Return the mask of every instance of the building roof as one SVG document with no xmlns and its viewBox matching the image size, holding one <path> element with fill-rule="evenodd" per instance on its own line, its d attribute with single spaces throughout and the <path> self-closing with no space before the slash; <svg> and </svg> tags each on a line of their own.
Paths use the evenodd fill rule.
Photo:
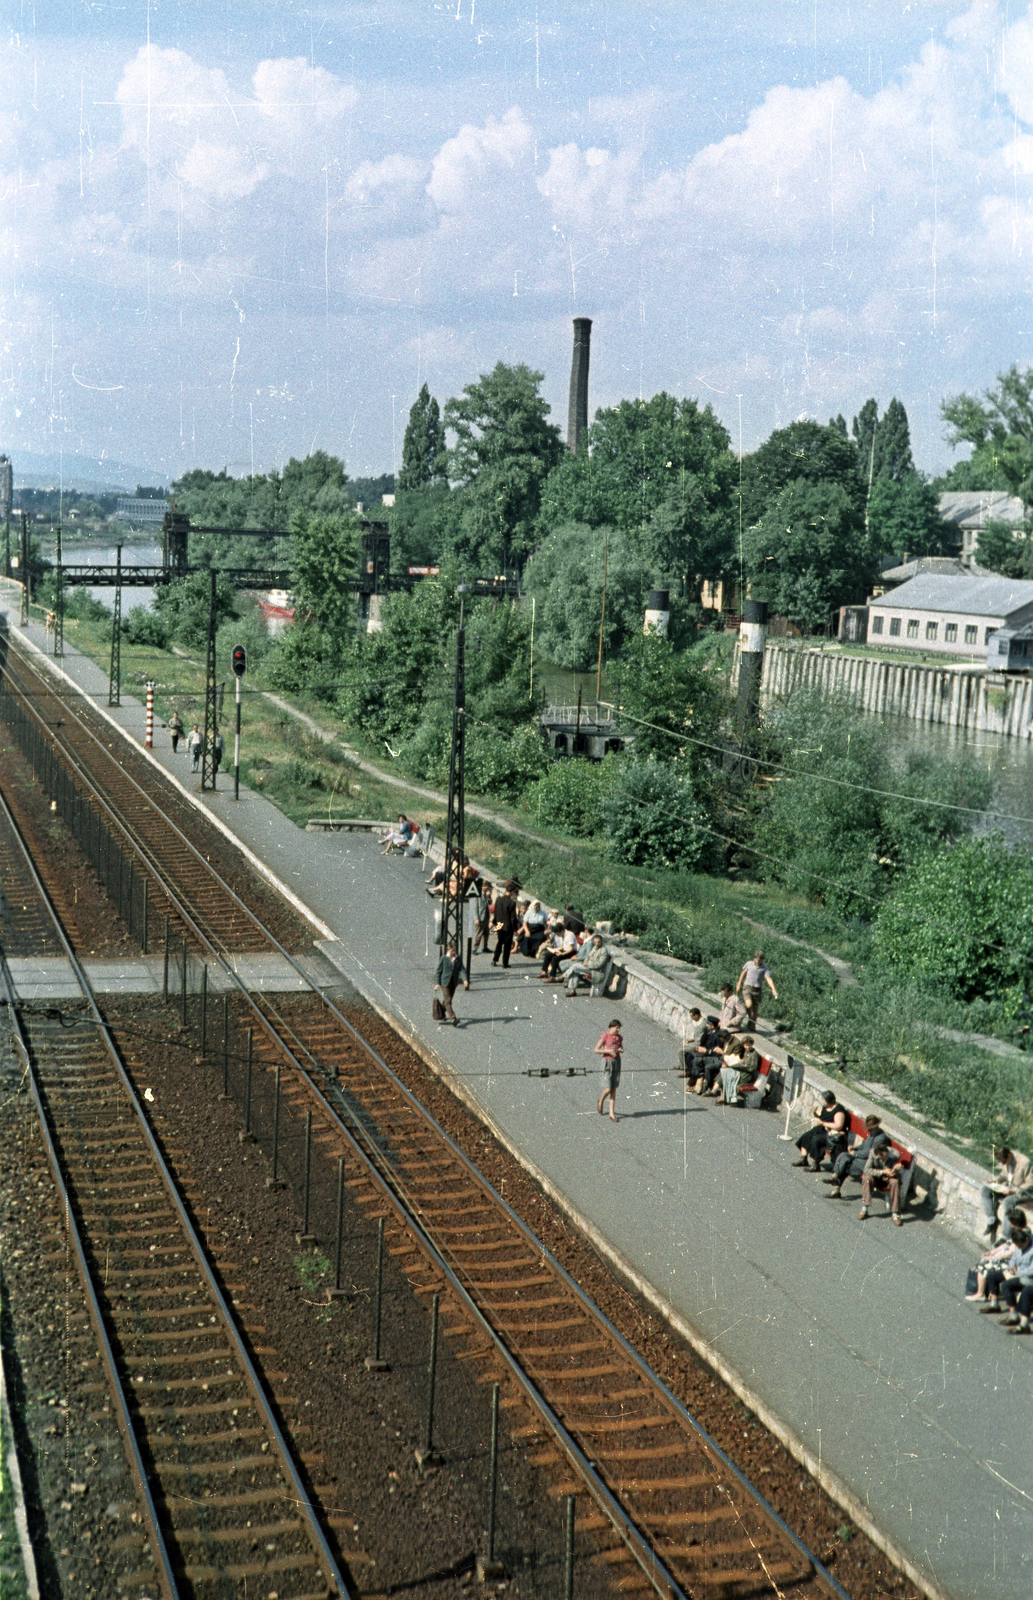
<svg viewBox="0 0 1033 1600">
<path fill-rule="evenodd" d="M 942 518 L 964 529 L 977 530 L 984 529 L 989 521 L 998 521 L 1018 526 L 1024 521 L 1025 509 L 1022 500 L 1006 491 L 972 491 L 946 491 L 938 496 L 938 509 Z"/>
<path fill-rule="evenodd" d="M 916 576 L 927 573 L 961 575 L 969 571 L 958 557 L 921 557 L 882 570 L 880 577 L 884 584 L 900 584 Z"/>
<path fill-rule="evenodd" d="M 930 573 L 921 573 L 873 603 L 883 607 L 921 611 L 952 612 L 989 617 L 1004 617 L 1026 606 L 1033 605 L 1033 581 L 1013 579 L 997 575 L 961 576 Z"/>
</svg>

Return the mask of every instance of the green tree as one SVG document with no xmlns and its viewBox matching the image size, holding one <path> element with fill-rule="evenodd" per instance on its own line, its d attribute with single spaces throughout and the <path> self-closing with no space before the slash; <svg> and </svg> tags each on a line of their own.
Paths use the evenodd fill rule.
<svg viewBox="0 0 1033 1600">
<path fill-rule="evenodd" d="M 689 650 L 675 651 L 668 639 L 639 631 L 629 638 L 620 660 L 621 712 L 637 720 L 631 722 L 637 757 L 668 762 L 681 761 L 699 775 L 713 765 L 712 752 L 703 746 L 717 740 L 729 708 L 728 696 L 710 646 L 704 642 Z"/>
<path fill-rule="evenodd" d="M 604 816 L 612 857 L 627 864 L 690 871 L 698 868 L 711 850 L 710 815 L 696 794 L 690 773 L 656 761 L 637 761 L 623 764 L 605 804 Z"/>
<path fill-rule="evenodd" d="M 1015 363 L 1006 371 L 998 374 L 996 387 L 987 389 L 981 399 L 963 393 L 945 400 L 941 403 L 941 417 L 947 425 L 946 436 L 952 448 L 964 443 L 972 445 L 974 469 L 994 486 L 1004 485 L 1021 498 L 1028 510 L 1033 508 L 1033 367 L 1023 371 Z"/>
<path fill-rule="evenodd" d="M 979 566 L 1011 578 L 1020 579 L 1033 579 L 1033 535 L 1029 528 L 1018 528 L 1002 521 L 992 520 L 979 532 L 976 557 Z"/>
<path fill-rule="evenodd" d="M 1009 848 L 1000 836 L 961 840 L 953 849 L 930 851 L 915 862 L 881 910 L 874 930 L 875 948 L 884 959 L 901 971 L 936 979 L 962 999 L 1003 997 L 1017 1007 L 1033 965 L 1033 858 L 1028 851 Z"/>
<path fill-rule="evenodd" d="M 878 552 L 864 532 L 863 507 L 839 481 L 803 479 L 791 480 L 777 495 L 756 525 L 750 527 L 744 538 L 744 559 L 754 598 L 766 599 L 775 611 L 809 632 L 822 632 L 837 607 L 860 599 L 879 571 Z"/>
<path fill-rule="evenodd" d="M 510 366 L 500 362 L 491 373 L 483 376 L 445 404 L 444 425 L 456 438 L 449 455 L 449 478 L 463 488 L 461 524 L 453 545 L 458 555 L 470 564 L 495 571 L 521 567 L 532 546 L 544 482 L 564 452 L 558 427 L 547 420 L 550 408 L 538 392 L 544 375 L 523 365 Z"/>
<path fill-rule="evenodd" d="M 461 496 L 441 486 L 429 486 L 400 493 L 390 513 L 391 557 L 393 571 L 404 572 L 408 565 L 440 565 L 445 553 L 453 548 L 459 530 L 462 508 Z"/>
<path fill-rule="evenodd" d="M 754 452 L 743 460 L 743 515 L 745 524 L 757 523 L 790 484 L 826 482 L 840 487 L 848 505 L 862 517 L 866 498 L 867 474 L 862 477 L 856 448 L 837 424 L 822 425 L 810 419 L 803 419 L 777 430 Z"/>
<path fill-rule="evenodd" d="M 185 647 L 199 650 L 205 648 L 208 635 L 211 594 L 211 577 L 207 569 L 190 574 L 185 578 L 160 587 L 155 591 L 153 606 L 168 636 Z M 216 584 L 216 628 L 237 614 L 235 591 L 226 579 L 218 576 Z"/>
<path fill-rule="evenodd" d="M 272 683 L 295 692 L 309 688 L 330 699 L 341 673 L 341 658 L 357 625 L 356 585 L 358 562 L 358 523 L 350 516 L 300 511 L 295 515 L 290 543 L 290 570 L 295 599 L 295 618 L 270 653 L 269 672 Z"/>
<path fill-rule="evenodd" d="M 915 470 L 897 480 L 888 473 L 881 473 L 874 482 L 868 504 L 869 538 L 874 550 L 881 554 L 894 553 L 913 557 L 941 554 L 945 548 L 949 530 L 938 509 L 938 498 L 927 481 Z"/>
<path fill-rule="evenodd" d="M 694 576 L 716 577 L 730 568 L 737 513 L 733 511 L 733 487 L 738 474 L 727 431 L 708 405 L 701 409 L 693 398 L 680 400 L 662 392 L 647 401 L 629 400 L 597 413 L 588 431 L 588 452 L 568 453 L 549 479 L 543 496 L 541 522 L 543 531 L 575 523 L 613 526 L 624 533 L 633 533 L 655 581 L 669 580 L 687 591 Z"/>
<path fill-rule="evenodd" d="M 447 476 L 447 462 L 444 433 L 438 404 L 425 382 L 410 411 L 404 438 L 402 464 L 398 480 L 398 493 L 403 494 L 445 483 Z"/>
<path fill-rule="evenodd" d="M 642 629 L 646 596 L 653 584 L 652 568 L 633 536 L 613 528 L 572 524 L 557 528 L 527 563 L 523 580 L 526 597 L 534 601 L 537 648 L 546 659 L 561 667 L 584 670 L 596 665 L 602 609 L 605 554 L 606 613 L 603 625 L 603 653 L 608 658 L 620 650 L 628 638 Z"/>
<path fill-rule="evenodd" d="M 885 477 L 895 483 L 902 483 L 915 469 L 911 448 L 906 408 L 897 398 L 892 398 L 883 417 L 879 419 L 877 402 L 871 397 L 862 407 L 859 415 L 853 419 L 852 433 L 858 456 L 858 468 L 864 483 L 873 485 L 878 478 Z"/>
<path fill-rule="evenodd" d="M 297 615 L 308 616 L 337 641 L 343 642 L 354 629 L 357 615 L 356 590 L 358 563 L 358 525 L 354 517 L 302 511 L 295 514 L 292 527 L 290 568 Z"/>
<path fill-rule="evenodd" d="M 769 713 L 764 730 L 770 742 L 767 754 L 780 764 L 770 770 L 775 781 L 757 793 L 751 842 L 761 853 L 749 865 L 760 874 L 815 899 L 841 915 L 871 916 L 872 906 L 894 887 L 898 875 L 934 847 L 941 847 L 970 828 L 969 812 L 950 810 L 951 806 L 978 808 L 988 804 L 992 781 L 973 760 L 943 760 L 912 751 L 899 763 L 891 759 L 883 726 L 838 701 L 798 694 Z"/>
</svg>

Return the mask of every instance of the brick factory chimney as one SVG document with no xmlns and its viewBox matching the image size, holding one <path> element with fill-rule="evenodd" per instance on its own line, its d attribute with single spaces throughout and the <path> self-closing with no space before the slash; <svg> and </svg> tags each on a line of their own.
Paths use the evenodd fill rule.
<svg viewBox="0 0 1033 1600">
<path fill-rule="evenodd" d="M 575 452 L 584 446 L 588 425 L 588 384 L 590 341 L 592 321 L 587 318 L 576 318 L 573 323 L 574 337 L 568 412 L 567 449 Z"/>
</svg>

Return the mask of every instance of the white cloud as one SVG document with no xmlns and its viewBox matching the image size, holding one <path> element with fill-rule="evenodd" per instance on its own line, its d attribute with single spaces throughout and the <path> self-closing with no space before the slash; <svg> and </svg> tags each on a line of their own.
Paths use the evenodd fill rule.
<svg viewBox="0 0 1033 1600">
<path fill-rule="evenodd" d="M 535 141 L 534 131 L 518 107 L 512 107 L 500 120 L 490 115 L 482 127 L 467 124 L 443 144 L 433 161 L 428 191 L 431 198 L 442 212 L 453 214 L 497 206 L 501 189 L 510 189 L 515 181 L 532 176 Z"/>
</svg>

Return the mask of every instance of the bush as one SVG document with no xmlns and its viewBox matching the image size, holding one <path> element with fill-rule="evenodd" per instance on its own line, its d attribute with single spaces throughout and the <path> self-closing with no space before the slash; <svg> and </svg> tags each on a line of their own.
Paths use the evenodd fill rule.
<svg viewBox="0 0 1033 1600">
<path fill-rule="evenodd" d="M 590 914 L 592 922 L 606 921 L 610 922 L 615 932 L 634 934 L 643 934 L 651 922 L 645 908 L 625 898 L 604 899 L 591 906 Z"/>
<path fill-rule="evenodd" d="M 132 608 L 122 620 L 122 632 L 128 643 L 135 645 L 167 649 L 171 639 L 171 629 L 165 618 L 144 607 L 137 606 Z"/>
<path fill-rule="evenodd" d="M 689 775 L 655 762 L 626 763 L 606 802 L 604 815 L 611 848 L 616 859 L 631 865 L 647 865 L 691 869 L 698 866 L 710 852 L 709 817 L 696 795 Z"/>
<path fill-rule="evenodd" d="M 1016 1008 L 1020 1005 L 1022 986 L 1033 964 L 1033 854 L 1009 848 L 1000 835 L 960 841 L 953 849 L 931 851 L 908 870 L 896 892 L 881 910 L 874 931 L 874 948 L 891 966 L 910 975 L 936 979 L 952 994 L 967 1000 L 982 996 L 1002 995 Z"/>
<path fill-rule="evenodd" d="M 566 757 L 553 760 L 537 783 L 525 790 L 522 801 L 523 807 L 544 825 L 585 839 L 603 830 L 605 805 L 618 780 L 622 765 L 620 758 L 612 755 L 599 764 L 579 758 Z"/>
</svg>

